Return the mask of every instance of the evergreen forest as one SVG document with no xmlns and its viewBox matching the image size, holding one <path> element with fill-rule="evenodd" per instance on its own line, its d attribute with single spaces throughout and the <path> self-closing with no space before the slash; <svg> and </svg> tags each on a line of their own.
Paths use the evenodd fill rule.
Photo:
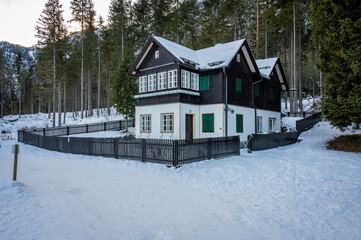
<svg viewBox="0 0 361 240">
<path fill-rule="evenodd" d="M 64 113 L 71 112 L 78 117 L 83 118 L 106 111 L 110 115 L 110 107 L 114 106 L 118 112 L 130 118 L 134 116 L 134 109 L 136 102 L 133 97 L 137 92 L 137 79 L 127 76 L 127 72 L 149 37 L 153 35 L 160 36 L 195 50 L 241 39 L 246 39 L 256 59 L 279 57 L 285 71 L 290 91 L 284 94 L 284 99 L 289 99 L 290 105 L 285 107 L 291 112 L 303 112 L 302 99 L 310 96 L 320 101 L 323 116 L 334 125 L 342 129 L 351 125 L 357 129 L 361 126 L 361 2 L 354 0 L 337 1 L 333 0 L 236 0 L 111 0 L 107 16 L 99 16 L 92 0 L 70 0 L 72 17 L 69 23 L 63 19 L 63 7 L 58 0 L 47 0 L 34 31 L 38 41 L 34 58 L 26 58 L 20 52 L 10 65 L 0 47 L 1 112 L 0 116 L 41 112 L 47 112 L 53 120 L 53 126 L 65 123 Z M 75 31 L 70 31 L 69 24 L 78 26 Z M 57 120 L 55 112 L 60 113 Z"/>
</svg>

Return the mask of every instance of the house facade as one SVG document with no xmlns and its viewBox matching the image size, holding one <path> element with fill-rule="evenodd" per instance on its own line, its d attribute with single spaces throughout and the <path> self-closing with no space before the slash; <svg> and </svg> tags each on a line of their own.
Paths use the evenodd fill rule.
<svg viewBox="0 0 361 240">
<path fill-rule="evenodd" d="M 240 40 L 195 51 L 160 37 L 152 36 L 148 40 L 140 54 L 131 68 L 129 74 L 138 78 L 138 85 L 139 93 L 134 97 L 138 99 L 135 117 L 136 138 L 174 139 L 184 139 L 217 137 L 239 135 L 242 142 L 246 140 L 248 135 L 256 132 L 261 133 L 279 132 L 281 127 L 281 92 L 288 89 L 285 76 L 279 59 L 275 58 L 255 61 L 246 40 Z"/>
</svg>

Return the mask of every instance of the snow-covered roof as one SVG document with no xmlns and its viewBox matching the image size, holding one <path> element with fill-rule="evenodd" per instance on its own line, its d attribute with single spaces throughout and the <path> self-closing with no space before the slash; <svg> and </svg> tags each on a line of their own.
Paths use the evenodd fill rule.
<svg viewBox="0 0 361 240">
<path fill-rule="evenodd" d="M 156 41 L 157 41 L 179 60 L 181 62 L 186 63 L 193 62 L 196 66 L 196 68 L 203 69 L 213 69 L 228 66 L 238 51 L 245 41 L 244 39 L 223 44 L 216 44 L 215 46 L 203 49 L 197 50 L 196 51 L 180 45 L 170 41 L 161 37 L 153 36 Z"/>
<path fill-rule="evenodd" d="M 256 63 L 258 68 L 260 72 L 263 77 L 270 78 L 270 76 L 277 62 L 278 58 L 268 58 L 266 59 L 260 59 L 256 60 Z"/>
</svg>

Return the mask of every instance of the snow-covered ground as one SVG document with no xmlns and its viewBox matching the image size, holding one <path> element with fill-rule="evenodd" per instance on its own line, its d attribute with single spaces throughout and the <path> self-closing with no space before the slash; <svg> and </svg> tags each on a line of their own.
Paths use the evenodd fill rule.
<svg viewBox="0 0 361 240">
<path fill-rule="evenodd" d="M 20 119 L 18 115 L 9 115 L 4 117 L 0 119 L 0 142 L 3 140 L 17 140 L 17 131 L 20 129 L 30 129 L 37 128 L 52 127 L 52 117 L 50 120 L 47 113 L 39 113 L 37 114 L 30 114 L 22 115 Z M 81 119 L 80 116 L 74 117 L 72 112 L 66 113 L 66 120 L 65 124 L 62 124 L 63 126 L 81 124 L 88 124 L 92 123 L 108 121 L 112 121 L 124 119 L 122 115 L 116 114 L 116 110 L 113 108 L 111 108 L 111 113 L 109 116 L 104 109 L 103 113 L 97 118 L 96 110 L 93 111 L 93 116 L 91 117 Z M 56 112 L 56 126 L 58 126 L 58 115 Z"/>
<path fill-rule="evenodd" d="M 206 161 L 185 165 L 177 169 L 156 164 L 97 157 L 76 155 L 53 152 L 26 145 L 20 143 L 20 155 L 18 171 L 18 182 L 11 182 L 13 157 L 11 153 L 12 142 L 3 142 L 0 151 L 0 239 L 8 240 L 17 239 L 57 239 L 78 240 L 87 239 L 218 239 L 361 239 L 361 154 L 330 151 L 325 148 L 326 141 L 341 134 L 338 130 L 332 129 L 328 123 L 319 123 L 311 130 L 301 134 L 302 141 L 300 143 L 270 150 L 254 152 L 250 154 L 243 149 L 240 156 Z"/>
<path fill-rule="evenodd" d="M 303 110 L 305 112 L 319 111 L 319 102 L 321 101 L 320 97 L 317 97 L 315 100 L 315 106 L 313 103 L 313 98 L 312 96 L 308 96 L 303 99 L 302 98 Z M 287 106 L 287 110 L 285 107 L 285 102 L 283 98 L 281 100 L 281 111 L 285 113 L 286 113 L 290 111 L 290 102 L 288 98 Z M 298 110 L 299 112 L 299 109 Z"/>
</svg>

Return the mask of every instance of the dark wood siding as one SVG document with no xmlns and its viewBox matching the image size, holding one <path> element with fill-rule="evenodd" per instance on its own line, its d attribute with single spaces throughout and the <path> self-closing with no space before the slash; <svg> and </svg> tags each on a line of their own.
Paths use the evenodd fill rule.
<svg viewBox="0 0 361 240">
<path fill-rule="evenodd" d="M 200 91 L 201 96 L 200 97 L 200 104 L 209 104 L 222 103 L 223 101 L 222 96 L 223 98 L 223 89 L 224 91 L 223 84 L 223 76 L 222 69 L 216 69 L 218 70 L 213 70 L 202 72 L 201 71 L 200 77 L 209 75 L 209 90 L 205 91 Z"/>
<path fill-rule="evenodd" d="M 165 95 L 152 97 L 142 98 L 138 100 L 138 106 L 150 105 L 163 104 L 172 103 L 176 103 L 180 102 L 182 103 L 199 104 L 199 97 L 197 96 L 188 95 L 184 94 L 172 94 L 170 95 Z"/>
<path fill-rule="evenodd" d="M 228 104 L 232 104 L 240 106 L 252 107 L 252 82 L 260 80 L 260 78 L 257 73 L 252 73 L 250 70 L 246 60 L 241 50 L 236 54 L 240 54 L 240 62 L 238 62 L 236 57 L 231 61 L 230 66 L 227 70 L 228 84 Z M 237 77 L 242 79 L 242 91 L 237 93 L 236 89 L 236 79 Z"/>
<path fill-rule="evenodd" d="M 156 44 L 154 44 L 143 61 L 139 68 L 139 70 L 140 70 L 157 66 L 175 62 L 173 58 L 168 52 L 168 51 L 161 47 Z M 155 59 L 155 51 L 159 51 L 159 58 L 157 59 Z"/>
</svg>

